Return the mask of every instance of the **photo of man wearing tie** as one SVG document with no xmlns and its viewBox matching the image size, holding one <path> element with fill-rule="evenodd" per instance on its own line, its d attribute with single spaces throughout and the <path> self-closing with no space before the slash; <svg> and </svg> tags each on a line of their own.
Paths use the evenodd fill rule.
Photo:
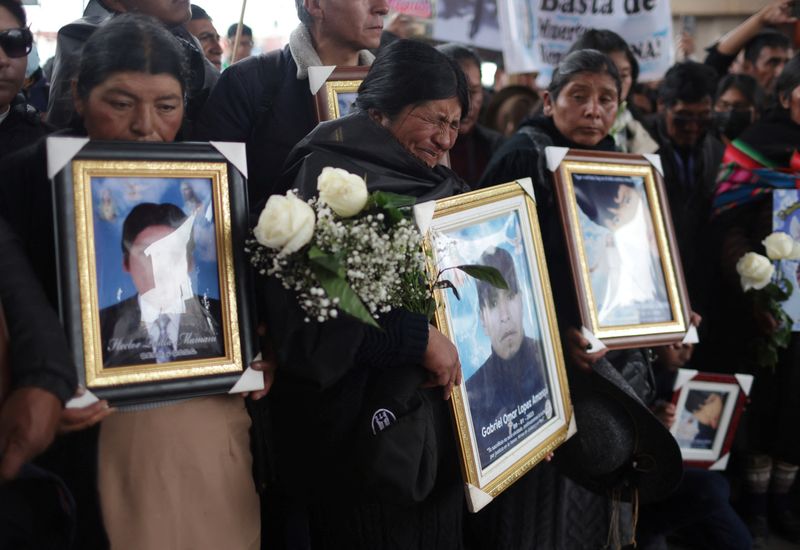
<svg viewBox="0 0 800 550">
<path fill-rule="evenodd" d="M 186 215 L 182 209 L 171 203 L 140 203 L 132 209 L 122 224 L 122 269 L 129 275 L 136 290 L 135 295 L 100 310 L 103 362 L 103 367 L 117 367 L 152 363 L 157 364 L 186 360 L 194 360 L 225 355 L 223 335 L 220 330 L 221 310 L 219 300 L 194 294 L 190 274 L 193 268 L 194 239 L 193 234 L 196 212 Z"/>
</svg>

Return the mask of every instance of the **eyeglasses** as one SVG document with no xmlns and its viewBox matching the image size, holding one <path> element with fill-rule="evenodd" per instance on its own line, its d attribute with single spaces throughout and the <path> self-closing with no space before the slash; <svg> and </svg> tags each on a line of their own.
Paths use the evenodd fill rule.
<svg viewBox="0 0 800 550">
<path fill-rule="evenodd" d="M 709 127 L 712 120 L 711 114 L 710 113 L 706 115 L 694 116 L 679 114 L 674 114 L 673 117 L 674 124 L 681 129 L 686 129 L 693 123 L 697 125 L 701 129 Z"/>
<path fill-rule="evenodd" d="M 18 58 L 26 56 L 31 52 L 33 43 L 33 38 L 32 34 L 28 28 L 15 28 L 2 31 L 0 31 L 0 46 L 8 57 L 13 58 Z"/>
</svg>

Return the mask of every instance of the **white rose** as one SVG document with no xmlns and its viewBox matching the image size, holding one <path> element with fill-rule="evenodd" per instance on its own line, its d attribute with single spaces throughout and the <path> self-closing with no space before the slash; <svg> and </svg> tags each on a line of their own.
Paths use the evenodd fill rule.
<svg viewBox="0 0 800 550">
<path fill-rule="evenodd" d="M 360 212 L 366 204 L 368 197 L 367 187 L 363 178 L 339 168 L 324 167 L 318 178 L 317 186 L 320 200 L 329 205 L 334 212 L 344 218 L 350 217 Z"/>
<path fill-rule="evenodd" d="M 752 288 L 758 290 L 764 288 L 770 281 L 774 273 L 774 267 L 768 258 L 753 252 L 748 252 L 739 259 L 736 266 L 737 271 L 740 276 L 742 288 L 746 291 Z"/>
<path fill-rule="evenodd" d="M 257 241 L 264 246 L 275 249 L 281 249 L 280 255 L 290 254 L 298 250 L 310 241 L 313 235 L 315 223 L 315 215 L 313 209 L 305 202 L 297 198 L 290 190 L 285 196 L 274 195 L 269 198 L 254 229 L 254 235 Z"/>
<path fill-rule="evenodd" d="M 767 256 L 772 260 L 780 260 L 787 259 L 793 254 L 795 242 L 790 235 L 782 232 L 774 232 L 766 237 L 762 242 L 766 249 Z"/>
</svg>

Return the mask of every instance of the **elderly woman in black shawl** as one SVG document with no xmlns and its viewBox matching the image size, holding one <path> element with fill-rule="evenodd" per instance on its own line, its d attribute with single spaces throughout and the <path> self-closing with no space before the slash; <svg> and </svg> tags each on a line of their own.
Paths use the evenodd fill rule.
<svg viewBox="0 0 800 550">
<path fill-rule="evenodd" d="M 308 524 L 312 547 L 351 548 L 462 548 L 461 521 L 463 494 L 445 398 L 462 377 L 456 349 L 424 316 L 400 309 L 381 316 L 379 331 L 344 315 L 324 323 L 306 323 L 295 294 L 282 288 L 277 280 L 267 279 L 266 308 L 270 334 L 279 366 L 270 397 L 275 433 L 277 510 L 291 510 L 287 525 Z M 365 178 L 370 192 L 380 190 L 414 196 L 420 202 L 450 196 L 467 190 L 456 174 L 438 163 L 455 142 L 462 114 L 468 112 L 468 93 L 463 73 L 456 64 L 427 44 L 400 40 L 381 51 L 358 91 L 357 111 L 341 119 L 321 124 L 294 148 L 288 159 L 282 188 L 295 188 L 306 198 L 316 193 L 316 179 L 324 166 L 341 168 Z M 388 403 L 395 421 L 386 431 L 377 431 L 372 420 L 379 403 Z"/>
</svg>

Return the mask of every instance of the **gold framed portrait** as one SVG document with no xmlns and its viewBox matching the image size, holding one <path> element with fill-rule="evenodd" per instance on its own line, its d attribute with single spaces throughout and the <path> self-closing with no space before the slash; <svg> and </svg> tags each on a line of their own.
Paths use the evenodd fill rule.
<svg viewBox="0 0 800 550">
<path fill-rule="evenodd" d="M 690 329 L 690 308 L 668 203 L 661 174 L 652 160 L 640 155 L 561 149 L 567 153 L 553 170 L 555 188 L 583 327 L 610 349 L 660 345 L 682 341 Z"/>
<path fill-rule="evenodd" d="M 350 113 L 353 109 L 358 93 L 358 89 L 370 68 L 366 66 L 335 68 L 315 95 L 315 104 L 318 122 L 338 119 Z"/>
<path fill-rule="evenodd" d="M 453 393 L 452 406 L 469 509 L 475 513 L 537 464 L 567 439 L 574 424 L 563 356 L 530 178 L 437 201 L 425 242 L 430 276 L 447 282 L 446 287 L 435 290 L 435 320 L 439 329 L 452 340 L 459 352 L 464 381 Z M 509 288 L 501 289 L 483 281 L 465 276 L 454 266 L 481 265 L 496 268 Z"/>
<path fill-rule="evenodd" d="M 79 150 L 54 177 L 61 312 L 79 372 L 79 382 L 92 392 L 115 403 L 134 403 L 228 391 L 243 373 L 253 356 L 251 317 L 244 298 L 249 282 L 244 249 L 247 216 L 243 181 L 237 169 L 209 144 L 88 143 Z M 58 140 L 50 140 L 47 149 L 57 156 Z"/>
</svg>

